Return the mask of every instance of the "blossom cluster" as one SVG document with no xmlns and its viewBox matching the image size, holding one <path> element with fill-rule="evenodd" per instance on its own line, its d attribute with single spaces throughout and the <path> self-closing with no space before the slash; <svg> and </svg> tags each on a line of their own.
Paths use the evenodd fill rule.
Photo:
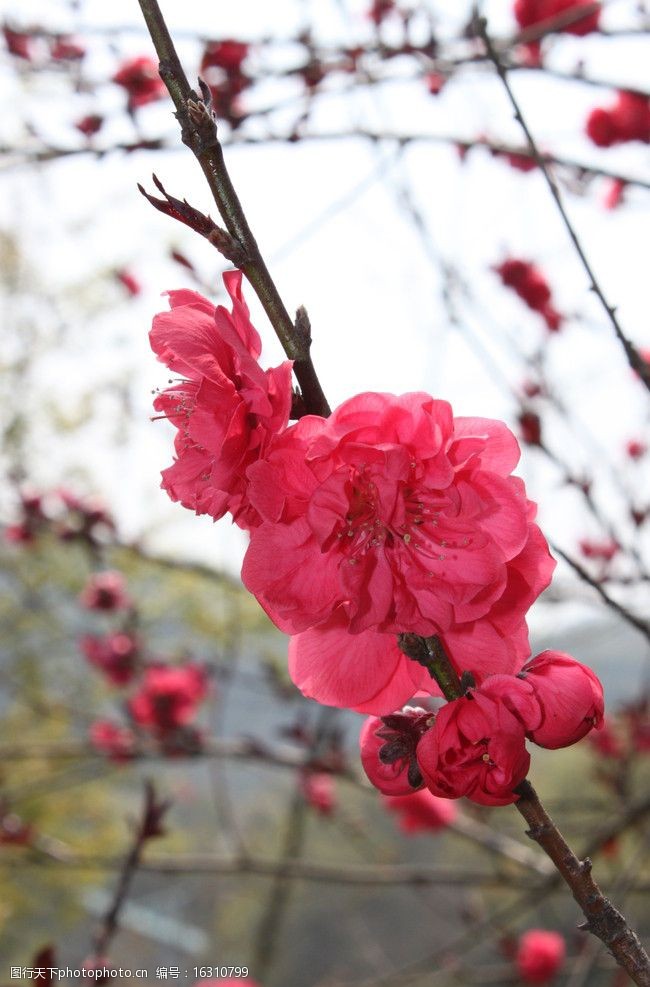
<svg viewBox="0 0 650 987">
<path fill-rule="evenodd" d="M 150 338 L 154 352 L 178 377 L 175 384 L 155 397 L 155 408 L 176 428 L 174 464 L 162 473 L 165 491 L 184 506 L 217 519 L 228 513 L 251 536 L 241 578 L 279 628 L 290 635 L 289 666 L 292 679 L 305 695 L 321 702 L 383 717 L 400 708 L 416 694 L 440 695 L 439 687 L 427 668 L 410 658 L 400 646 L 401 634 L 437 639 L 459 677 L 467 675 L 474 688 L 442 710 L 431 725 L 431 714 L 418 714 L 407 730 L 413 750 L 405 762 L 410 792 L 421 785 L 423 774 L 431 791 L 444 797 L 487 795 L 495 805 L 513 800 L 512 791 L 529 767 L 524 737 L 548 747 L 570 744 L 603 714 L 596 700 L 569 732 L 552 733 L 556 713 L 545 696 L 563 692 L 572 678 L 557 659 L 548 666 L 543 655 L 521 671 L 530 653 L 525 614 L 550 581 L 554 565 L 522 481 L 512 474 L 521 453 L 514 435 L 501 421 L 454 416 L 450 404 L 420 392 L 401 395 L 367 392 L 345 401 L 327 418 L 306 414 L 291 425 L 291 362 L 263 371 L 258 362 L 261 346 L 242 295 L 240 271 L 223 276 L 233 308 L 216 307 L 193 291 L 170 292 L 170 311 L 155 316 Z M 479 758 L 477 777 L 461 791 L 455 774 L 443 783 L 438 762 L 448 747 L 471 735 Z"/>
<path fill-rule="evenodd" d="M 531 262 L 516 258 L 507 258 L 494 269 L 505 286 L 511 288 L 524 302 L 532 310 L 538 312 L 544 320 L 549 331 L 556 332 L 562 327 L 563 318 L 553 304 L 551 289 L 546 278 L 536 265 Z"/>
<path fill-rule="evenodd" d="M 470 688 L 459 698 L 447 703 L 435 714 L 424 709 L 407 707 L 388 716 L 367 718 L 360 739 L 362 763 L 369 779 L 382 793 L 391 796 L 406 796 L 425 787 L 434 795 L 444 798 L 466 797 L 481 805 L 505 805 L 517 800 L 516 787 L 525 779 L 530 763 L 530 756 L 525 745 L 526 738 L 542 747 L 553 749 L 572 745 L 603 722 L 603 693 L 598 679 L 590 669 L 563 653 L 546 651 L 534 658 L 515 676 L 499 674 L 487 677 L 480 686 Z"/>
<path fill-rule="evenodd" d="M 153 743 L 163 754 L 192 753 L 200 750 L 202 741 L 200 732 L 193 723 L 201 703 L 208 695 L 208 676 L 204 666 L 191 661 L 176 665 L 166 664 L 159 659 L 147 658 L 141 637 L 134 629 L 137 622 L 136 609 L 121 572 L 105 570 L 91 574 L 78 599 L 87 610 L 120 620 L 120 624 L 101 634 L 86 634 L 80 638 L 79 647 L 86 660 L 112 687 L 129 690 L 123 706 L 128 723 L 102 719 L 93 722 L 90 731 L 90 739 L 95 748 L 116 761 L 126 761 L 133 757 L 139 741 Z"/>
<path fill-rule="evenodd" d="M 590 111 L 586 124 L 586 132 L 591 141 L 600 147 L 609 147 L 616 144 L 632 141 L 650 142 L 650 100 L 644 93 L 623 90 L 618 92 L 612 105 L 604 107 L 596 107 Z"/>
</svg>

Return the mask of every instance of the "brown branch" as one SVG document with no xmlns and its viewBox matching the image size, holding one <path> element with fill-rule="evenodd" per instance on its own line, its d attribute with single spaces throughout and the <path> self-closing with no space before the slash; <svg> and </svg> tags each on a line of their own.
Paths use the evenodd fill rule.
<svg viewBox="0 0 650 987">
<path fill-rule="evenodd" d="M 595 294 L 607 315 L 616 335 L 623 347 L 630 365 L 650 391 L 650 365 L 642 357 L 635 346 L 624 333 L 618 320 L 615 307 L 609 303 L 596 277 L 590 262 L 566 210 L 557 184 L 548 167 L 527 123 L 509 82 L 508 71 L 501 60 L 488 32 L 486 19 L 480 17 L 478 21 L 478 32 L 484 42 L 488 54 L 503 85 L 517 121 L 521 127 L 527 141 L 532 156 L 541 170 L 567 232 L 589 281 L 590 290 Z"/>
<path fill-rule="evenodd" d="M 596 591 L 609 608 L 637 630 L 650 642 L 650 624 L 628 610 L 610 596 L 601 583 L 594 579 L 581 564 L 553 543 L 551 543 L 552 550 L 561 557 L 576 573 L 582 580 Z"/>
<path fill-rule="evenodd" d="M 530 826 L 526 834 L 544 850 L 567 885 L 586 918 L 580 928 L 590 932 L 606 945 L 618 963 L 640 987 L 650 987 L 650 960 L 636 934 L 629 927 L 624 917 L 603 894 L 591 875 L 592 861 L 587 857 L 582 861 L 574 854 L 541 803 L 532 785 L 526 779 L 514 790 L 520 797 L 514 805 Z M 454 667 L 439 639 L 435 638 L 435 660 L 429 660 L 427 667 L 449 701 L 459 698 L 463 691 Z M 400 645 L 405 653 L 421 664 L 425 664 L 424 656 L 431 653 L 430 639 L 419 638 L 415 635 L 400 635 Z"/>
<path fill-rule="evenodd" d="M 101 959 L 107 955 L 109 945 L 118 930 L 119 916 L 127 900 L 129 891 L 136 872 L 141 864 L 142 852 L 147 841 L 162 834 L 161 823 L 162 818 L 169 806 L 169 802 L 157 802 L 154 788 L 151 782 L 145 782 L 145 796 L 141 819 L 135 832 L 132 845 L 122 865 L 119 880 L 109 907 L 94 938 L 93 944 L 95 957 Z"/>
<path fill-rule="evenodd" d="M 636 934 L 629 927 L 624 917 L 603 894 L 591 875 L 592 865 L 588 856 L 581 860 L 574 854 L 542 805 L 535 791 L 528 781 L 524 781 L 514 790 L 521 796 L 515 806 L 529 825 L 527 833 L 547 854 L 568 886 L 586 918 L 580 928 L 590 932 L 605 944 L 618 963 L 639 987 L 650 987 L 650 960 Z"/>
<path fill-rule="evenodd" d="M 229 233 L 238 244 L 245 259 L 241 267 L 254 289 L 288 357 L 294 361 L 294 372 L 300 385 L 305 406 L 309 413 L 327 416 L 330 410 L 313 365 L 309 352 L 311 340 L 305 334 L 297 332 L 263 259 L 227 170 L 221 145 L 218 138 L 216 122 L 209 106 L 209 90 L 202 84 L 202 98 L 192 90 L 182 68 L 157 0 L 138 0 L 160 61 L 159 70 L 174 103 L 183 141 L 193 152 L 202 169 L 217 207 Z"/>
<path fill-rule="evenodd" d="M 374 143 L 389 142 L 404 146 L 416 143 L 428 143 L 449 145 L 467 150 L 482 147 L 499 156 L 516 155 L 525 158 L 535 158 L 528 147 L 484 138 L 470 140 L 447 134 L 411 134 L 395 131 L 352 128 L 345 131 L 291 134 L 269 134 L 259 137 L 247 135 L 241 132 L 229 135 L 223 145 L 228 147 L 247 146 L 260 146 L 290 141 L 297 142 L 336 141 L 358 138 L 369 140 Z M 101 158 L 115 152 L 131 153 L 138 151 L 179 150 L 178 146 L 167 144 L 161 141 L 150 141 L 145 144 L 141 142 L 123 143 L 101 148 L 87 146 L 72 148 L 47 147 L 38 152 L 23 151 L 7 146 L 0 146 L 0 158 L 20 154 L 20 160 L 11 160 L 1 166 L 0 171 L 8 171 L 14 166 L 33 163 L 40 164 L 65 158 L 88 154 Z M 619 181 L 627 186 L 650 189 L 650 181 L 642 177 L 626 175 L 601 165 L 593 165 L 571 158 L 544 151 L 542 156 L 547 165 L 568 169 L 584 177 L 601 177 Z"/>
</svg>

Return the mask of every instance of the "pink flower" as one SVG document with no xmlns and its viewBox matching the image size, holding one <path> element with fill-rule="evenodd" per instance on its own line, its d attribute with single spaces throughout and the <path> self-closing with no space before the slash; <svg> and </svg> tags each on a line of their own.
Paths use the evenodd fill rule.
<svg viewBox="0 0 650 987">
<path fill-rule="evenodd" d="M 130 729 L 113 723 L 107 720 L 98 720 L 91 725 L 89 734 L 92 745 L 100 752 L 107 755 L 110 759 L 120 763 L 131 759 L 134 755 L 136 740 L 135 736 Z"/>
<path fill-rule="evenodd" d="M 76 129 L 80 131 L 85 137 L 90 137 L 97 133 L 102 127 L 104 120 L 103 116 L 96 114 L 89 114 L 79 119 L 75 124 Z"/>
<path fill-rule="evenodd" d="M 549 981 L 560 969 L 564 963 L 566 951 L 564 939 L 560 933 L 538 929 L 531 929 L 522 935 L 519 940 L 516 956 L 516 964 L 519 975 L 526 984 L 543 984 Z"/>
<path fill-rule="evenodd" d="M 336 807 L 336 796 L 333 777 L 329 773 L 308 771 L 303 774 L 300 780 L 301 789 L 306 802 L 318 813 L 322 815 L 331 815 Z"/>
<path fill-rule="evenodd" d="M 610 538 L 599 541 L 588 539 L 582 539 L 579 544 L 581 553 L 588 559 L 597 559 L 607 562 L 611 561 L 620 550 L 619 544 L 613 539 Z"/>
<path fill-rule="evenodd" d="M 539 725 L 526 731 L 531 739 L 540 746 L 555 749 L 572 745 L 584 737 L 594 726 L 598 729 L 603 722 L 604 704 L 602 685 L 592 670 L 563 652 L 544 651 L 527 664 L 518 675 L 533 689 L 542 713 L 542 719 Z"/>
<path fill-rule="evenodd" d="M 257 511 L 252 509 L 248 497 L 247 468 L 266 453 L 271 437 L 286 426 L 291 406 L 291 361 L 264 372 L 257 363 L 262 343 L 251 322 L 241 289 L 242 272 L 232 271 L 224 274 L 224 282 L 232 301 L 232 314 L 222 307 L 216 308 L 198 293 L 186 290 L 169 292 L 171 311 L 155 315 L 150 336 L 151 345 L 158 358 L 180 377 L 180 382 L 157 397 L 153 405 L 178 429 L 175 444 L 176 460 L 164 473 L 162 485 L 172 499 L 201 514 L 208 514 L 217 520 L 229 510 L 240 527 L 249 527 L 259 522 Z"/>
<path fill-rule="evenodd" d="M 135 676 L 138 648 L 137 642 L 131 635 L 124 633 L 114 633 L 104 637 L 84 636 L 80 642 L 80 647 L 87 661 L 103 672 L 111 683 L 118 686 L 128 684 Z"/>
<path fill-rule="evenodd" d="M 648 447 L 646 443 L 640 440 L 632 439 L 626 443 L 626 451 L 629 458 L 636 460 L 640 459 L 646 454 Z"/>
<path fill-rule="evenodd" d="M 129 109 L 133 110 L 160 99 L 165 95 L 166 91 L 165 85 L 160 77 L 157 64 L 148 56 L 139 56 L 125 61 L 113 77 L 112 81 L 127 91 Z"/>
<path fill-rule="evenodd" d="M 407 630 L 426 636 L 485 617 L 502 597 L 508 586 L 508 568 L 534 540 L 539 564 L 547 571 L 548 548 L 539 544 L 522 482 L 509 476 L 519 457 L 518 443 L 503 423 L 485 419 L 453 418 L 449 404 L 421 393 L 394 396 L 366 392 L 342 404 L 327 421 L 308 416 L 283 434 L 265 458 L 250 469 L 250 498 L 264 522 L 253 533 L 243 569 L 243 579 L 281 629 L 298 632 L 341 613 L 352 634 L 371 628 L 392 634 Z"/>
<path fill-rule="evenodd" d="M 574 10 L 578 12 L 581 7 L 593 7 L 592 0 L 515 0 L 513 11 L 518 24 L 522 28 L 531 27 L 544 21 L 553 19 Z M 599 22 L 599 8 L 595 12 L 586 14 L 560 30 L 577 35 L 584 35 L 598 30 Z"/>
<path fill-rule="evenodd" d="M 446 798 L 439 798 L 426 789 L 423 789 L 404 796 L 384 796 L 383 803 L 387 810 L 394 812 L 398 815 L 400 829 L 405 833 L 410 834 L 427 831 L 436 832 L 446 828 L 456 820 L 458 811 L 454 802 Z"/>
<path fill-rule="evenodd" d="M 528 445 L 537 446 L 541 444 L 542 436 L 542 426 L 540 416 L 535 412 L 528 410 L 524 410 L 519 414 L 518 421 L 522 440 Z"/>
<path fill-rule="evenodd" d="M 80 596 L 80 603 L 89 610 L 112 611 L 129 608 L 132 602 L 126 592 L 125 582 L 122 574 L 116 571 L 107 570 L 90 576 Z"/>
<path fill-rule="evenodd" d="M 20 544 L 25 545 L 34 543 L 35 537 L 35 533 L 32 527 L 26 522 L 19 522 L 19 523 L 8 525 L 4 528 L 3 534 L 6 541 L 11 544 Z"/>
<path fill-rule="evenodd" d="M 618 207 L 623 201 L 625 193 L 628 184 L 622 179 L 618 178 L 608 180 L 605 186 L 602 198 L 602 205 L 607 210 L 612 210 Z"/>
<path fill-rule="evenodd" d="M 363 725 L 359 739 L 362 765 L 368 778 L 375 787 L 385 795 L 394 796 L 410 795 L 423 785 L 416 758 L 417 746 L 421 738 L 433 721 L 433 713 L 420 708 L 406 707 L 401 710 L 381 718 L 369 717 Z"/>
<path fill-rule="evenodd" d="M 445 705 L 438 713 L 433 725 L 420 740 L 417 750 L 417 760 L 426 785 L 432 793 L 444 798 L 468 797 L 472 801 L 484 805 L 505 805 L 516 801 L 518 797 L 512 790 L 526 777 L 530 761 L 525 745 L 524 726 L 503 701 L 476 689 Z"/>
<path fill-rule="evenodd" d="M 35 56 L 35 40 L 34 36 L 26 32 L 20 32 L 12 30 L 8 25 L 4 24 L 2 29 L 8 51 L 11 54 L 27 61 L 33 61 Z"/>
<path fill-rule="evenodd" d="M 447 78 L 439 72 L 432 72 L 425 75 L 425 80 L 429 93 L 437 96 L 442 90 L 447 82 Z"/>
<path fill-rule="evenodd" d="M 182 666 L 151 666 L 145 671 L 140 689 L 130 700 L 128 706 L 131 715 L 137 724 L 156 733 L 164 735 L 188 724 L 195 716 L 198 706 L 207 694 L 207 682 L 204 669 L 198 665 L 189 663 Z"/>
<path fill-rule="evenodd" d="M 614 103 L 608 107 L 597 107 L 591 110 L 585 125 L 586 132 L 591 141 L 600 147 L 607 147 L 620 143 L 632 141 L 650 142 L 650 100 L 645 94 L 623 90 L 618 92 Z"/>
<path fill-rule="evenodd" d="M 50 53 L 52 59 L 59 61 L 75 61 L 83 59 L 86 53 L 86 48 L 81 42 L 71 37 L 62 36 L 57 38 L 51 48 Z"/>
<path fill-rule="evenodd" d="M 368 17 L 377 27 L 390 15 L 397 9 L 395 0 L 373 0 L 373 1 L 367 13 Z"/>
<path fill-rule="evenodd" d="M 563 322 L 563 316 L 557 311 L 552 303 L 552 293 L 546 278 L 543 274 L 533 263 L 515 258 L 508 258 L 494 269 L 505 286 L 512 288 L 526 304 L 531 309 L 539 313 L 545 321 L 549 331 L 554 332 L 559 330 Z"/>
<path fill-rule="evenodd" d="M 429 675 L 400 653 L 393 635 L 403 631 L 440 636 L 459 671 L 469 670 L 477 675 L 518 670 L 529 653 L 525 613 L 548 583 L 554 566 L 521 481 L 509 476 L 520 455 L 515 438 L 503 423 L 484 419 L 452 418 L 450 405 L 421 394 L 394 395 L 367 393 L 342 404 L 327 421 L 308 415 L 275 439 L 266 457 L 249 467 L 249 496 L 263 523 L 253 531 L 242 574 L 245 583 L 280 628 L 296 635 L 290 644 L 290 672 L 301 691 L 321 702 L 382 714 L 402 705 L 419 689 L 437 692 Z"/>
</svg>

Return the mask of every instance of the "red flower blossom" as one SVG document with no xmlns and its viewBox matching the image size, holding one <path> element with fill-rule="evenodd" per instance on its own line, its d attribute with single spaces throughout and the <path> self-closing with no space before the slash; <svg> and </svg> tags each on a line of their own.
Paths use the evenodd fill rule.
<svg viewBox="0 0 650 987">
<path fill-rule="evenodd" d="M 503 423 L 485 419 L 453 418 L 450 406 L 425 394 L 389 395 L 366 392 L 342 404 L 327 421 L 308 416 L 280 436 L 265 459 L 249 469 L 251 499 L 264 521 L 253 533 L 243 572 L 245 581 L 281 629 L 299 631 L 335 615 L 342 616 L 353 634 L 371 628 L 395 634 L 406 629 L 425 636 L 487 615 L 506 590 L 509 566 L 530 542 L 529 506 L 521 481 L 508 476 L 520 457 L 516 439 Z"/>
<path fill-rule="evenodd" d="M 590 111 L 585 127 L 587 135 L 598 147 L 607 147 L 620 143 L 632 141 L 650 142 L 650 100 L 645 94 L 622 90 L 618 92 L 614 103 L 608 107 L 596 107 Z"/>
<path fill-rule="evenodd" d="M 14 31 L 5 24 L 2 29 L 7 49 L 10 54 L 27 61 L 33 61 L 35 54 L 35 38 L 30 33 Z"/>
<path fill-rule="evenodd" d="M 373 0 L 372 4 L 367 13 L 368 18 L 378 27 L 390 14 L 397 10 L 395 0 Z"/>
<path fill-rule="evenodd" d="M 265 454 L 271 437 L 287 425 L 291 404 L 291 361 L 264 372 L 257 363 L 261 347 L 259 335 L 251 323 L 241 289 L 241 271 L 224 273 L 224 282 L 233 304 L 232 314 L 221 306 L 217 308 L 196 292 L 186 290 L 169 292 L 171 311 L 155 315 L 150 336 L 151 345 L 158 358 L 181 378 L 180 382 L 157 397 L 153 406 L 178 429 L 175 444 L 175 463 L 162 473 L 162 485 L 171 498 L 199 514 L 208 514 L 217 520 L 229 510 L 240 527 L 249 527 L 259 522 L 257 511 L 252 509 L 248 497 L 247 468 Z"/>
<path fill-rule="evenodd" d="M 447 82 L 447 78 L 439 72 L 433 72 L 425 75 L 425 80 L 429 93 L 433 95 L 438 95 L 442 90 Z"/>
<path fill-rule="evenodd" d="M 444 798 L 458 798 L 464 796 L 480 805 L 505 805 L 516 801 L 518 796 L 512 791 L 526 776 L 531 758 L 525 746 L 525 734 L 523 725 L 502 700 L 476 689 L 442 707 L 434 723 L 420 741 L 417 750 L 417 760 L 426 785 L 432 793 Z"/>
<path fill-rule="evenodd" d="M 518 675 L 527 684 L 531 686 L 541 709 L 542 716 L 540 724 L 534 727 L 528 721 L 527 734 L 539 746 L 554 749 L 569 746 L 579 741 L 594 727 L 598 730 L 603 723 L 604 701 L 602 686 L 598 678 L 592 670 L 563 652 L 544 651 L 527 664 Z"/>
<path fill-rule="evenodd" d="M 124 577 L 118 571 L 103 571 L 92 575 L 89 579 L 80 596 L 80 603 L 88 609 L 103 611 L 113 611 L 130 607 L 131 601 L 126 592 Z"/>
<path fill-rule="evenodd" d="M 531 929 L 520 937 L 516 954 L 516 964 L 519 975 L 526 984 L 545 984 L 561 969 L 565 959 L 566 950 L 564 938 L 557 932 L 535 929 Z"/>
<path fill-rule="evenodd" d="M 540 445 L 542 437 L 542 429 L 540 416 L 535 412 L 528 410 L 521 412 L 518 418 L 522 440 L 529 445 Z"/>
<path fill-rule="evenodd" d="M 78 120 L 75 124 L 76 129 L 82 133 L 85 137 L 90 137 L 97 133 L 101 128 L 105 119 L 100 114 L 89 114 Z"/>
<path fill-rule="evenodd" d="M 198 665 L 189 663 L 182 666 L 151 666 L 145 671 L 140 689 L 129 701 L 128 707 L 133 720 L 140 726 L 162 735 L 172 732 L 190 722 L 195 716 L 198 706 L 207 694 L 207 681 L 204 669 Z"/>
<path fill-rule="evenodd" d="M 600 560 L 607 562 L 611 561 L 620 550 L 620 545 L 613 539 L 611 538 L 598 541 L 591 539 L 584 539 L 580 540 L 579 545 L 580 550 L 584 557 L 590 559 Z"/>
<path fill-rule="evenodd" d="M 336 807 L 336 796 L 333 776 L 329 773 L 308 771 L 302 774 L 300 782 L 301 789 L 306 802 L 319 814 L 327 816 L 332 814 Z"/>
<path fill-rule="evenodd" d="M 59 61 L 77 61 L 83 59 L 86 53 L 86 47 L 80 42 L 72 37 L 62 36 L 57 38 L 51 48 L 50 53 L 52 59 Z"/>
<path fill-rule="evenodd" d="M 145 105 L 163 98 L 166 92 L 165 86 L 159 74 L 157 64 L 148 56 L 138 56 L 123 63 L 112 79 L 113 82 L 125 89 L 128 95 L 128 106 L 130 110 L 134 110 Z"/>
<path fill-rule="evenodd" d="M 481 419 L 453 419 L 449 405 L 423 394 L 402 395 L 363 394 L 343 404 L 326 422 L 309 415 L 275 439 L 266 458 L 249 468 L 250 497 L 264 523 L 254 529 L 243 569 L 243 580 L 282 630 L 299 632 L 290 644 L 290 672 L 303 692 L 321 702 L 381 714 L 400 706 L 420 688 L 434 692 L 434 682 L 398 650 L 394 635 L 406 629 L 421 635 L 439 634 L 458 668 L 478 675 L 518 670 L 529 653 L 524 613 L 548 583 L 554 565 L 539 529 L 532 523 L 534 508 L 526 499 L 522 483 L 508 475 L 520 456 L 515 438 L 502 423 Z"/>
<path fill-rule="evenodd" d="M 435 832 L 445 829 L 455 821 L 458 814 L 458 810 L 454 802 L 446 798 L 439 798 L 426 789 L 423 789 L 404 796 L 383 796 L 383 803 L 386 809 L 397 814 L 399 827 L 404 833 L 411 834 L 421 832 Z"/>
<path fill-rule="evenodd" d="M 544 275 L 533 263 L 515 258 L 509 258 L 493 269 L 501 278 L 504 285 L 513 289 L 529 308 L 539 313 L 545 321 L 550 332 L 557 332 L 561 327 L 563 318 L 553 305 L 551 290 Z"/>
<path fill-rule="evenodd" d="M 202 57 L 200 69 L 201 74 L 211 67 L 219 67 L 230 73 L 240 73 L 243 62 L 249 53 L 250 46 L 246 43 L 230 39 L 221 41 L 212 41 L 207 43 Z"/>
<path fill-rule="evenodd" d="M 602 198 L 602 205 L 607 210 L 612 210 L 618 207 L 623 202 L 625 191 L 627 187 L 627 183 L 623 180 L 618 178 L 614 178 L 607 181 Z"/>
<path fill-rule="evenodd" d="M 5 527 L 3 532 L 5 540 L 11 544 L 20 544 L 25 545 L 34 543 L 35 537 L 35 533 L 32 527 L 26 522 L 20 522 Z"/>
<path fill-rule="evenodd" d="M 416 758 L 416 752 L 419 741 L 433 721 L 433 714 L 420 708 L 404 707 L 403 709 L 381 718 L 371 716 L 364 722 L 359 739 L 362 765 L 368 778 L 375 787 L 385 795 L 395 796 L 410 795 L 423 785 Z"/>
<path fill-rule="evenodd" d="M 92 745 L 100 752 L 106 755 L 112 760 L 118 762 L 125 762 L 131 759 L 134 755 L 136 740 L 135 736 L 129 728 L 118 725 L 106 720 L 98 720 L 91 725 L 89 735 Z"/>
<path fill-rule="evenodd" d="M 582 7 L 592 7 L 592 0 L 515 0 L 513 12 L 518 24 L 522 28 L 528 28 L 547 20 L 557 18 L 574 10 L 578 12 Z M 577 35 L 584 35 L 598 30 L 600 9 L 585 15 L 559 30 Z"/>
<path fill-rule="evenodd" d="M 112 684 L 119 686 L 129 683 L 135 675 L 138 652 L 138 645 L 136 641 L 131 635 L 124 633 L 114 633 L 103 637 L 99 637 L 88 635 L 83 637 L 80 642 L 80 648 L 88 662 L 103 672 Z"/>
<path fill-rule="evenodd" d="M 626 442 L 626 451 L 628 456 L 633 460 L 639 460 L 646 454 L 648 447 L 646 443 L 640 440 L 633 439 Z"/>
</svg>

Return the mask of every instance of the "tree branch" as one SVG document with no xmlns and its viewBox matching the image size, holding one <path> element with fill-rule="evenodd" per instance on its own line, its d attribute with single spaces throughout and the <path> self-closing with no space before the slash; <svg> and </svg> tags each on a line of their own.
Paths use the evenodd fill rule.
<svg viewBox="0 0 650 987">
<path fill-rule="evenodd" d="M 263 259 L 227 170 L 221 146 L 218 139 L 216 122 L 208 104 L 209 90 L 203 85 L 201 98 L 191 88 L 180 62 L 157 0 L 138 0 L 159 58 L 159 71 L 174 103 L 183 141 L 192 151 L 200 164 L 219 212 L 229 233 L 241 248 L 244 259 L 241 267 L 254 289 L 288 357 L 294 361 L 294 373 L 300 385 L 305 408 L 310 413 L 327 416 L 330 410 L 313 365 L 309 351 L 311 339 L 296 330 Z"/>
<path fill-rule="evenodd" d="M 615 307 L 609 303 L 597 279 L 583 247 L 565 208 L 557 183 L 551 174 L 520 108 L 509 81 L 508 70 L 502 62 L 489 34 L 485 18 L 479 17 L 477 21 L 478 32 L 484 43 L 488 54 L 502 82 L 516 119 L 523 131 L 529 146 L 531 154 L 542 172 L 547 185 L 555 202 L 563 223 L 589 281 L 590 289 L 596 296 L 604 309 L 616 335 L 623 347 L 630 365 L 636 372 L 646 387 L 650 390 L 650 365 L 642 357 L 634 345 L 624 334 L 617 317 Z"/>
</svg>

